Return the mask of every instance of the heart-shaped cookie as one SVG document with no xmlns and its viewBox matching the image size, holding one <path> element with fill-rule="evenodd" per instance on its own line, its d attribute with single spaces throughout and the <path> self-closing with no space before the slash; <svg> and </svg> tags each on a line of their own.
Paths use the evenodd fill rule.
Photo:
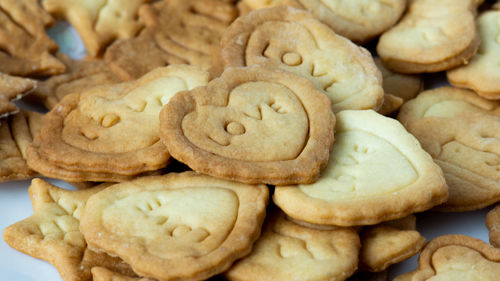
<svg viewBox="0 0 500 281">
<path fill-rule="evenodd" d="M 250 183 L 258 183 L 281 184 L 313 181 L 318 176 L 320 169 L 326 164 L 333 137 L 334 116 L 330 108 L 329 99 L 323 94 L 308 80 L 290 73 L 257 67 L 227 69 L 220 78 L 213 80 L 206 86 L 176 95 L 160 114 L 160 136 L 173 157 L 189 166 L 196 171 L 223 178 Z"/>
</svg>

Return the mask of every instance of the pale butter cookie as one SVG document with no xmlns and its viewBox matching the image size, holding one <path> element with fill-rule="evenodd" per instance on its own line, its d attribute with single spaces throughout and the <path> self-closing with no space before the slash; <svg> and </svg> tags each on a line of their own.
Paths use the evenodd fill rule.
<svg viewBox="0 0 500 281">
<path fill-rule="evenodd" d="M 320 280 L 341 281 L 353 274 L 357 267 L 360 244 L 358 234 L 354 229 L 337 227 L 331 230 L 322 230 L 312 229 L 298 225 L 286 219 L 283 213 L 278 210 L 273 210 L 266 218 L 262 235 L 257 241 L 250 255 L 237 262 L 224 274 L 227 279 L 235 281 L 249 281 L 258 280 L 279 281 L 298 280 L 307 281 Z"/>
<path fill-rule="evenodd" d="M 330 98 L 332 102 L 332 109 L 336 112 L 346 109 L 378 109 L 383 101 L 382 76 L 375 65 L 369 52 L 363 48 L 357 46 L 348 40 L 335 34 L 331 29 L 317 20 L 309 13 L 288 7 L 278 7 L 274 8 L 258 10 L 236 20 L 225 33 L 222 42 L 221 55 L 225 69 L 229 67 L 258 65 L 271 68 L 277 68 L 297 74 L 312 81 L 316 87 Z"/>
<path fill-rule="evenodd" d="M 447 76 L 451 84 L 458 87 L 469 88 L 473 90 L 483 98 L 496 100 L 500 99 L 500 11 L 489 11 L 480 15 L 477 20 L 481 42 L 477 53 L 472 58 L 467 65 L 462 66 L 448 71 Z"/>
<path fill-rule="evenodd" d="M 449 189 L 449 198 L 447 202 L 437 208 L 444 211 L 461 211 L 477 209 L 488 206 L 500 200 L 500 103 L 487 100 L 476 95 L 472 91 L 448 87 L 443 87 L 423 92 L 416 98 L 404 104 L 401 109 L 398 118 L 410 133 L 418 139 L 422 146 L 442 169 Z"/>
<path fill-rule="evenodd" d="M 264 185 L 254 186 L 217 179 L 192 172 L 177 174 L 173 173 L 163 176 L 139 178 L 135 180 L 114 185 L 99 193 L 89 199 L 81 217 L 80 228 L 90 248 L 106 252 L 113 256 L 118 256 L 128 263 L 138 275 L 160 280 L 203 280 L 227 270 L 234 261 L 250 253 L 252 245 L 259 236 L 265 215 L 268 198 L 268 188 Z"/>
<path fill-rule="evenodd" d="M 408 73 L 436 72 L 452 68 L 467 62 L 476 52 L 480 41 L 479 35 L 476 29 L 475 16 L 477 7 L 483 0 L 444 0 L 440 1 L 428 0 L 415 0 L 409 2 L 408 11 L 400 22 L 381 36 L 377 46 L 377 51 L 386 67 L 397 72 Z"/>
<path fill-rule="evenodd" d="M 362 111 L 346 110 L 337 114 L 335 141 L 327 168 L 323 171 L 318 181 L 308 185 L 276 186 L 273 200 L 288 216 L 308 223 L 347 226 L 375 224 L 384 221 L 400 218 L 416 212 L 421 212 L 446 201 L 448 193 L 441 169 L 432 160 L 429 154 L 423 150 L 416 139 L 404 129 L 400 123 L 393 119 L 385 117 L 373 111 Z"/>
<path fill-rule="evenodd" d="M 159 123 L 158 115 L 161 109 L 177 92 L 204 85 L 208 82 L 208 73 L 194 66 L 178 65 L 154 70 L 136 81 L 97 87 L 83 92 L 68 95 L 46 115 L 45 124 L 41 131 L 27 151 L 29 166 L 44 175 L 70 181 L 122 181 L 139 174 L 157 170 L 166 166 L 170 158 L 168 151 L 158 137 Z"/>
</svg>

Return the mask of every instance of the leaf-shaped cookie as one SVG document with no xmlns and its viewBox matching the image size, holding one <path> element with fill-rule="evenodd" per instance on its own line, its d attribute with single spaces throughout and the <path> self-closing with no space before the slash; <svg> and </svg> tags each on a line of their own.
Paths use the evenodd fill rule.
<svg viewBox="0 0 500 281">
<path fill-rule="evenodd" d="M 409 2 L 408 11 L 400 22 L 381 36 L 377 46 L 377 51 L 386 67 L 398 72 L 410 73 L 436 72 L 452 68 L 467 62 L 476 52 L 480 41 L 475 22 L 475 14 L 478 5 L 484 1 L 480 0 L 444 0 L 440 1 L 426 0 L 415 0 Z"/>
<path fill-rule="evenodd" d="M 488 11 L 479 16 L 477 21 L 481 40 L 478 51 L 471 59 L 468 64 L 448 71 L 447 74 L 448 80 L 455 86 L 473 89 L 479 95 L 487 99 L 500 99 L 500 11 Z"/>
<path fill-rule="evenodd" d="M 337 35 L 333 31 L 306 12 L 287 7 L 278 7 L 274 8 L 258 10 L 238 19 L 232 24 L 223 37 L 221 54 L 225 68 L 239 66 L 259 65 L 272 68 L 277 68 L 297 74 L 312 81 L 318 89 L 327 95 L 332 100 L 332 109 L 336 112 L 346 109 L 378 109 L 381 105 L 383 100 L 382 77 L 368 51 Z"/>
<path fill-rule="evenodd" d="M 225 273 L 225 277 L 233 281 L 271 280 L 344 280 L 356 270 L 360 245 L 358 233 L 350 228 L 335 228 L 331 230 L 320 230 L 304 227 L 287 220 L 282 212 L 274 209 L 266 218 L 261 236 L 253 248 L 252 253 L 236 263 Z"/>
<path fill-rule="evenodd" d="M 209 74 L 194 66 L 178 65 L 154 70 L 136 81 L 98 87 L 79 93 L 68 95 L 46 115 L 46 123 L 27 151 L 29 166 L 45 175 L 70 181 L 122 181 L 138 174 L 157 170 L 166 166 L 170 156 L 158 136 L 159 121 L 158 114 L 163 106 L 168 103 L 169 99 L 178 92 L 207 84 Z"/>
<path fill-rule="evenodd" d="M 37 87 L 29 97 L 44 104 L 46 108 L 51 109 L 65 96 L 71 93 L 81 92 L 90 88 L 97 86 L 106 85 L 121 82 L 121 81 L 109 68 L 103 61 L 86 59 L 87 60 L 73 60 L 68 56 L 60 53 L 56 56 L 66 65 L 66 72 L 62 74 L 50 77 L 49 79 L 39 82 Z"/>
<path fill-rule="evenodd" d="M 327 25 L 338 34 L 360 44 L 370 40 L 395 24 L 404 12 L 407 0 L 271 0 L 242 0 L 239 5 L 247 8 L 251 10 L 272 7 L 280 5 L 287 5 L 307 10 L 311 12 L 314 16 Z"/>
<path fill-rule="evenodd" d="M 437 208 L 446 211 L 461 211 L 478 209 L 500 201 L 500 103 L 486 100 L 467 90 L 447 87 L 444 87 L 423 92 L 415 99 L 404 104 L 400 111 L 398 118 L 410 133 L 414 135 L 434 160 L 443 170 L 450 193 L 448 201 Z"/>
<path fill-rule="evenodd" d="M 162 111 L 160 115 L 160 137 L 174 158 L 186 164 L 196 171 L 218 177 L 250 183 L 259 183 L 280 184 L 310 182 L 316 179 L 321 168 L 326 164 L 333 139 L 334 116 L 330 109 L 330 100 L 308 80 L 290 73 L 258 67 L 228 68 L 220 78 L 213 80 L 206 86 L 176 95 Z"/>
<path fill-rule="evenodd" d="M 21 98 L 32 90 L 37 86 L 36 82 L 34 80 L 11 76 L 0 72 L 0 118 L 7 116 L 14 113 L 16 113 L 20 110 L 11 102 Z"/>
<path fill-rule="evenodd" d="M 57 44 L 49 38 L 45 32 L 45 27 L 53 24 L 53 20 L 39 5 L 39 0 L 4 0 L 0 2 L 0 72 L 13 75 L 26 76 L 38 76 L 58 74 L 64 72 L 65 66 L 52 55 L 58 48 Z"/>
<path fill-rule="evenodd" d="M 25 152 L 26 148 L 32 141 L 34 136 L 37 135 L 43 123 L 43 115 L 35 112 L 22 111 L 22 112 L 4 119 L 0 123 L 0 182 L 14 180 L 27 179 L 37 174 L 29 168 L 26 162 L 26 156 Z"/>
<path fill-rule="evenodd" d="M 286 214 L 295 219 L 311 223 L 345 226 L 368 225 L 403 217 L 412 213 L 426 210 L 445 201 L 448 193 L 441 169 L 433 162 L 431 157 L 421 147 L 416 139 L 404 129 L 400 123 L 393 119 L 385 117 L 371 110 L 364 111 L 344 110 L 336 115 L 335 142 L 333 146 L 328 165 L 316 183 L 287 186 L 276 186 L 273 200 Z"/>
<path fill-rule="evenodd" d="M 211 45 L 218 45 L 223 33 L 227 27 L 237 16 L 237 10 L 233 5 L 219 0 L 170 0 L 142 6 L 139 12 L 141 17 L 147 26 L 137 38 L 117 42 L 108 48 L 105 57 L 111 68 L 124 80 L 134 79 L 140 77 L 154 68 L 167 65 L 184 63 L 199 66 L 206 70 L 210 69 L 211 61 Z"/>
<path fill-rule="evenodd" d="M 92 1 L 78 0 L 42 0 L 43 8 L 55 17 L 68 20 L 75 28 L 80 35 L 89 55 L 93 57 L 98 56 L 108 44 L 117 39 L 127 39 L 132 37 L 139 32 L 143 25 L 138 16 L 138 10 L 141 5 L 153 0 L 96 0 Z"/>
<path fill-rule="evenodd" d="M 217 179 L 192 172 L 186 172 L 180 174 L 170 173 L 164 176 L 144 177 L 114 185 L 90 198 L 87 203 L 81 218 L 80 228 L 90 248 L 103 250 L 113 256 L 118 256 L 128 263 L 138 275 L 160 280 L 204 280 L 227 269 L 235 260 L 248 254 L 254 242 L 258 238 L 265 215 L 268 198 L 268 188 L 263 185 L 249 185 Z"/>
<path fill-rule="evenodd" d="M 486 281 L 496 281 L 500 275 L 500 249 L 495 248 L 482 241 L 472 237 L 461 235 L 446 235 L 433 239 L 425 246 L 420 255 L 418 269 L 412 272 L 404 274 L 395 278 L 394 281 L 454 280 L 473 281 L 477 280 Z"/>
</svg>

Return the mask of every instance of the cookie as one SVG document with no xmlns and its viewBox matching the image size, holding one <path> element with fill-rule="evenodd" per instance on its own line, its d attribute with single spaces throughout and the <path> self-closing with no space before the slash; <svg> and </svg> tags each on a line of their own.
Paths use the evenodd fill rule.
<svg viewBox="0 0 500 281">
<path fill-rule="evenodd" d="M 131 277 L 120 274 L 103 267 L 93 267 L 92 270 L 91 269 L 93 281 L 152 281 L 151 279 L 136 277 Z"/>
<path fill-rule="evenodd" d="M 20 1 L 8 0 L 0 2 L 0 72 L 13 75 L 24 76 L 41 76 L 58 74 L 64 72 L 65 66 L 52 55 L 58 48 L 57 44 L 49 38 L 45 32 L 45 28 L 53 24 L 53 19 L 39 5 L 39 0 L 24 0 Z"/>
<path fill-rule="evenodd" d="M 5 228 L 3 232 L 3 238 L 8 245 L 17 250 L 34 257 L 48 261 L 56 267 L 63 280 L 68 281 L 85 281 L 91 278 L 90 268 L 82 267 L 81 262 L 87 245 L 79 229 L 79 220 L 85 204 L 89 196 L 96 193 L 104 188 L 104 186 L 78 191 L 65 190 L 52 185 L 40 179 L 34 179 L 28 191 L 32 202 L 34 212 L 32 216 Z"/>
<path fill-rule="evenodd" d="M 17 100 L 21 98 L 35 88 L 37 84 L 34 80 L 11 76 L 6 74 L 0 73 L 0 118 L 10 115 L 19 111 L 19 110 L 11 101 Z"/>
<path fill-rule="evenodd" d="M 51 109 L 65 96 L 71 93 L 78 93 L 96 86 L 112 84 L 122 82 L 109 68 L 103 61 L 86 59 L 82 60 L 73 60 L 68 56 L 60 53 L 56 56 L 66 65 L 66 72 L 62 74 L 50 77 L 49 79 L 39 82 L 37 87 L 30 96 L 30 98 L 42 103 L 46 108 Z"/>
<path fill-rule="evenodd" d="M 423 211 L 446 201 L 448 192 L 441 170 L 421 147 L 416 139 L 404 129 L 400 123 L 393 119 L 385 117 L 371 110 L 364 111 L 346 110 L 336 114 L 335 140 L 327 167 L 322 173 L 317 182 L 310 184 L 276 186 L 273 200 L 287 215 L 295 219 L 310 223 L 343 226 L 370 225 L 385 221 L 404 217 L 410 214 Z"/>
<path fill-rule="evenodd" d="M 80 228 L 90 248 L 104 251 L 113 256 L 118 256 L 128 263 L 138 275 L 160 280 L 202 280 L 226 270 L 235 260 L 249 254 L 254 241 L 258 238 L 265 215 L 265 210 L 268 198 L 268 188 L 263 185 L 252 186 L 213 178 L 192 172 L 177 174 L 171 173 L 164 176 L 146 177 L 114 185 L 90 198 L 81 217 Z"/>
<path fill-rule="evenodd" d="M 0 182 L 15 180 L 27 179 L 37 174 L 29 168 L 26 162 L 26 156 L 25 151 L 27 146 L 31 143 L 34 136 L 37 135 L 43 123 L 43 115 L 35 112 L 23 111 L 15 115 L 1 120 L 0 122 Z"/>
<path fill-rule="evenodd" d="M 449 198 L 447 202 L 437 208 L 443 211 L 462 211 L 482 208 L 500 201 L 500 103 L 489 101 L 478 96 L 472 91 L 448 87 L 444 87 L 422 92 L 417 98 L 405 103 L 401 108 L 398 118 L 410 133 L 418 139 L 422 146 L 442 169 L 449 189 Z"/>
<path fill-rule="evenodd" d="M 151 2 L 151 0 L 112 0 L 108 1 L 102 0 L 98 1 L 72 0 L 43 0 L 42 5 L 45 10 L 56 18 L 67 20 L 73 25 L 78 32 L 86 48 L 88 55 L 95 57 L 101 54 L 107 45 L 118 39 L 127 39 L 133 37 L 142 29 L 144 25 L 139 19 L 138 14 L 138 10 L 141 5 L 145 3 Z"/>
<path fill-rule="evenodd" d="M 327 25 L 338 34 L 347 38 L 359 44 L 366 43 L 386 30 L 396 23 L 405 10 L 407 0 L 325 0 L 275 0 L 271 1 L 263 0 L 243 0 L 241 3 L 243 10 L 248 9 L 256 9 L 267 8 L 282 5 L 286 5 L 310 11 L 314 16 Z"/>
<path fill-rule="evenodd" d="M 431 240 L 423 249 L 419 257 L 419 265 L 418 269 L 412 272 L 404 274 L 395 278 L 394 281 L 457 280 L 473 280 L 492 281 L 497 280 L 500 275 L 500 249 L 495 248 L 480 240 L 472 237 L 461 235 L 446 235 Z"/>
<path fill-rule="evenodd" d="M 489 237 L 490 243 L 494 246 L 498 248 L 500 247 L 500 207 L 496 206 L 493 210 L 489 211 L 486 217 L 486 225 L 489 231 Z"/>
<path fill-rule="evenodd" d="M 379 58 L 374 58 L 374 62 L 381 73 L 383 78 L 384 100 L 383 105 L 379 108 L 378 112 L 384 115 L 388 115 L 400 108 L 403 103 L 415 97 L 423 88 L 423 82 L 421 77 L 417 75 L 409 75 L 393 72 L 384 66 Z"/>
<path fill-rule="evenodd" d="M 332 109 L 336 112 L 346 109 L 378 109 L 383 101 L 382 77 L 375 65 L 368 51 L 337 35 L 328 27 L 312 17 L 309 13 L 288 7 L 278 7 L 274 8 L 258 10 L 236 20 L 225 33 L 222 42 L 221 56 L 225 67 L 260 65 L 265 67 L 276 68 L 294 73 L 312 81 L 318 89 L 327 95 L 332 100 Z"/>
<path fill-rule="evenodd" d="M 285 184 L 314 181 L 318 176 L 321 168 L 326 165 L 330 148 L 333 141 L 334 116 L 330 109 L 330 100 L 308 80 L 290 73 L 253 66 L 245 68 L 229 68 L 218 78 L 211 81 L 207 86 L 180 93 L 172 98 L 170 102 L 160 113 L 160 136 L 173 157 L 198 172 L 226 179 L 249 183 Z"/>
<path fill-rule="evenodd" d="M 357 267 L 360 244 L 357 232 L 350 228 L 336 228 L 332 230 L 319 230 L 307 228 L 296 224 L 286 219 L 283 213 L 278 210 L 274 210 L 266 218 L 261 237 L 256 242 L 251 254 L 242 259 L 232 266 L 225 274 L 226 279 L 234 281 L 271 280 L 344 280 L 349 276 L 353 274 Z"/>
<path fill-rule="evenodd" d="M 446 0 L 437 2 L 430 0 L 409 1 L 408 11 L 400 22 L 381 36 L 377 45 L 377 51 L 386 67 L 397 72 L 408 73 L 436 72 L 453 68 L 465 63 L 476 53 L 480 40 L 475 23 L 475 14 L 478 5 L 484 1 L 480 0 Z"/>
<path fill-rule="evenodd" d="M 391 221 L 368 227 L 364 229 L 361 235 L 360 268 L 374 272 L 380 272 L 386 270 L 390 265 L 398 263 L 411 257 L 420 252 L 425 243 L 425 239 L 416 229 L 416 218 L 413 214 L 409 216 L 395 221 Z"/>
<path fill-rule="evenodd" d="M 500 59 L 500 38 L 498 35 L 500 32 L 500 11 L 487 11 L 479 16 L 477 20 L 478 27 L 481 40 L 477 54 L 472 57 L 468 64 L 448 71 L 447 77 L 451 84 L 457 87 L 467 88 L 471 89 L 484 98 L 496 100 L 500 99 Z"/>
<path fill-rule="evenodd" d="M 40 133 L 27 150 L 29 166 L 47 176 L 75 182 L 82 181 L 121 181 L 129 179 L 136 175 L 157 170 L 166 166 L 171 156 L 159 139 L 158 132 L 159 125 L 158 114 L 161 109 L 176 92 L 207 84 L 209 74 L 194 66 L 176 65 L 156 69 L 136 81 L 97 87 L 83 92 L 68 95 L 46 115 L 46 122 Z"/>
<path fill-rule="evenodd" d="M 197 65 L 208 71 L 211 65 L 211 45 L 218 45 L 223 33 L 227 27 L 237 16 L 236 7 L 223 1 L 215 0 L 170 0 L 157 2 L 151 5 L 144 5 L 139 11 L 140 17 L 145 23 L 146 27 L 137 38 L 117 42 L 108 48 L 105 54 L 105 59 L 113 70 L 124 80 L 135 79 L 157 67 L 173 64 L 183 64 Z"/>
</svg>

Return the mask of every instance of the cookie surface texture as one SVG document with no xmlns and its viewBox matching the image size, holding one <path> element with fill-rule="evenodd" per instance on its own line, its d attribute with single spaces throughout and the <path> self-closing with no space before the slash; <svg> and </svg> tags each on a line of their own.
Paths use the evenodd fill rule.
<svg viewBox="0 0 500 281">
<path fill-rule="evenodd" d="M 71 191 L 62 189 L 52 185 L 40 179 L 34 179 L 28 191 L 33 205 L 34 214 L 30 217 L 7 227 L 3 233 L 3 237 L 7 244 L 15 249 L 34 257 L 48 261 L 56 267 L 64 281 L 86 281 L 91 277 L 90 268 L 81 267 L 82 257 L 86 248 L 86 243 L 83 236 L 79 230 L 79 220 L 85 204 L 89 196 L 103 189 L 102 186 L 80 191 Z"/>
<path fill-rule="evenodd" d="M 405 10 L 407 1 L 403 0 L 338 0 L 276 0 L 272 1 L 258 0 L 243 0 L 242 2 L 250 9 L 256 9 L 267 8 L 282 5 L 286 5 L 291 6 L 309 11 L 322 22 L 327 25 L 338 34 L 347 38 L 359 44 L 365 43 L 395 24 Z"/>
<path fill-rule="evenodd" d="M 230 270 L 225 273 L 225 277 L 233 281 L 268 280 L 344 280 L 356 270 L 360 245 L 358 234 L 352 228 L 338 228 L 331 230 L 317 230 L 300 226 L 286 219 L 283 213 L 278 210 L 274 210 L 266 218 L 261 237 L 257 241 L 250 255 L 237 262 Z"/>
<path fill-rule="evenodd" d="M 492 99 L 496 100 L 500 99 L 500 11 L 488 11 L 479 16 L 477 20 L 481 41 L 478 51 L 471 59 L 468 64 L 448 71 L 447 76 L 450 83 L 457 87 L 472 89 L 481 96 L 487 99 Z"/>
<path fill-rule="evenodd" d="M 158 136 L 159 121 L 158 114 L 171 97 L 179 91 L 191 89 L 197 86 L 206 85 L 209 74 L 193 66 L 179 65 L 154 70 L 136 81 L 99 87 L 66 96 L 53 110 L 46 115 L 46 122 L 41 132 L 28 149 L 28 165 L 45 175 L 70 181 L 122 181 L 134 175 L 156 170 L 167 166 L 170 156 Z"/>
<path fill-rule="evenodd" d="M 36 172 L 30 169 L 26 162 L 26 149 L 40 129 L 43 124 L 43 115 L 39 113 L 23 111 L 15 115 L 4 119 L 0 123 L 0 182 L 14 180 L 27 179 L 37 174 Z"/>
<path fill-rule="evenodd" d="M 37 102 L 43 103 L 46 108 L 51 109 L 65 96 L 71 93 L 81 92 L 92 87 L 111 84 L 121 82 L 121 81 L 107 66 L 103 61 L 86 59 L 87 60 L 73 60 L 68 56 L 60 53 L 56 56 L 66 65 L 66 72 L 62 74 L 53 76 L 43 81 L 39 82 L 37 87 L 30 96 L 30 98 L 34 98 Z"/>
<path fill-rule="evenodd" d="M 125 39 L 130 38 L 139 32 L 144 25 L 139 19 L 138 14 L 138 10 L 141 5 L 145 3 L 151 2 L 151 0 L 99 0 L 95 1 L 73 0 L 44 0 L 42 3 L 44 9 L 56 17 L 67 20 L 73 25 L 80 35 L 88 53 L 92 57 L 98 56 L 106 46 L 116 39 Z"/>
<path fill-rule="evenodd" d="M 467 62 L 476 52 L 480 41 L 475 22 L 475 15 L 477 7 L 482 1 L 478 0 L 447 0 L 438 2 L 430 0 L 409 1 L 408 11 L 400 22 L 381 36 L 377 46 L 377 51 L 383 61 L 385 66 L 397 72 L 406 73 L 436 72 L 452 68 Z"/>
<path fill-rule="evenodd" d="M 498 276 L 500 276 L 500 249 L 493 247 L 478 239 L 462 235 L 446 235 L 431 240 L 423 249 L 419 257 L 419 265 L 418 269 L 412 272 L 404 274 L 395 278 L 394 281 L 456 280 L 473 281 L 477 280 L 488 281 L 498 280 Z"/>
<path fill-rule="evenodd" d="M 57 44 L 49 38 L 45 32 L 45 28 L 55 23 L 51 16 L 41 8 L 38 0 L 5 0 L 0 2 L 0 72 L 13 75 L 24 76 L 40 76 L 58 74 L 64 72 L 65 66 L 52 55 L 58 48 Z"/>
<path fill-rule="evenodd" d="M 312 184 L 277 186 L 272 200 L 289 216 L 295 219 L 316 224 L 347 226 L 375 224 L 380 222 L 404 217 L 412 213 L 426 210 L 445 201 L 447 197 L 447 188 L 441 170 L 421 147 L 416 139 L 397 121 L 383 116 L 373 111 L 362 111 L 346 110 L 337 114 L 335 140 L 328 165 L 322 172 L 318 181 Z M 388 175 L 387 170 L 395 171 Z"/>
<path fill-rule="evenodd" d="M 461 211 L 478 209 L 492 204 L 500 200 L 500 175 L 499 171 L 500 155 L 500 108 L 498 102 L 489 101 L 476 95 L 472 91 L 448 87 L 443 87 L 423 92 L 415 99 L 405 103 L 401 109 L 398 118 L 408 131 L 418 139 L 422 146 L 442 169 L 449 189 L 449 198 L 447 202 L 437 208 L 444 211 Z"/>
<path fill-rule="evenodd" d="M 332 100 L 332 109 L 336 112 L 346 109 L 377 109 L 381 106 L 383 99 L 382 78 L 369 53 L 363 48 L 357 46 L 348 40 L 335 34 L 331 29 L 314 18 L 309 13 L 288 7 L 277 7 L 275 8 L 258 10 L 238 19 L 232 24 L 223 37 L 221 54 L 225 68 L 237 66 L 249 66 L 258 64 L 265 67 L 276 68 L 294 73 L 312 81 L 318 89 L 327 95 Z"/>
<path fill-rule="evenodd" d="M 157 177 L 145 177 L 112 186 L 89 199 L 81 219 L 80 228 L 90 248 L 102 250 L 114 256 L 118 256 L 128 263 L 138 275 L 161 280 L 202 280 L 226 270 L 235 260 L 250 253 L 253 242 L 258 238 L 265 215 L 265 210 L 268 199 L 268 188 L 263 185 L 253 186 L 213 178 L 192 172 L 179 174 L 172 173 Z"/>
<path fill-rule="evenodd" d="M 217 0 L 170 0 L 157 2 L 151 5 L 143 5 L 139 12 L 141 18 L 145 23 L 146 27 L 137 38 L 117 42 L 108 48 L 105 57 L 111 68 L 124 80 L 135 79 L 143 75 L 156 67 L 174 64 L 185 64 L 196 65 L 206 70 L 211 67 L 211 46 L 220 44 L 220 39 L 227 26 L 237 17 L 237 9 L 232 4 Z"/>
<path fill-rule="evenodd" d="M 310 81 L 290 73 L 257 67 L 232 68 L 225 71 L 220 78 L 213 80 L 206 86 L 176 95 L 160 114 L 160 136 L 174 158 L 186 164 L 196 171 L 218 177 L 249 183 L 285 184 L 295 182 L 310 182 L 317 178 L 321 167 L 325 166 L 328 159 L 329 150 L 333 141 L 334 116 L 330 109 L 329 99 L 314 87 Z"/>
</svg>

